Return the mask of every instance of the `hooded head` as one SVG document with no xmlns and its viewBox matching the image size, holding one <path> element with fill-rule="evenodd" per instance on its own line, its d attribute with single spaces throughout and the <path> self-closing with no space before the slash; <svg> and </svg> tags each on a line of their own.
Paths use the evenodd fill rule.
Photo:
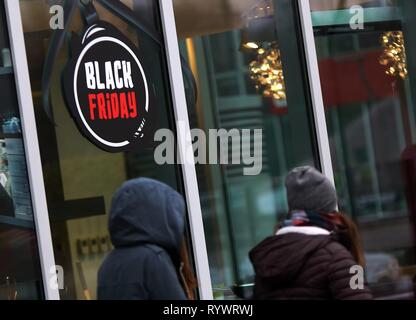
<svg viewBox="0 0 416 320">
<path fill-rule="evenodd" d="M 286 181 L 287 198 L 290 211 L 291 210 L 300 210 L 311 211 L 324 214 L 336 211 L 337 205 L 337 197 L 335 188 L 329 179 L 313 167 L 307 166 L 294 168 L 287 176 Z"/>
<path fill-rule="evenodd" d="M 183 198 L 180 194 L 166 184 L 147 178 L 137 178 L 126 182 L 117 190 L 113 197 L 110 211 L 109 224 L 109 229 L 112 243 L 116 247 L 130 246 L 147 243 L 156 245 L 175 255 L 179 255 L 184 231 L 185 217 L 185 206 Z"/>
</svg>

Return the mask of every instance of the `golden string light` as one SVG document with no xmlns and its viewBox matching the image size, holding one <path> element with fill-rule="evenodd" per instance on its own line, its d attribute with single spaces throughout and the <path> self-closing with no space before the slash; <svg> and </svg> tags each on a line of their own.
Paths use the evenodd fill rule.
<svg viewBox="0 0 416 320">
<path fill-rule="evenodd" d="M 381 42 L 384 49 L 384 51 L 380 59 L 380 64 L 387 66 L 386 73 L 391 76 L 398 76 L 403 79 L 407 78 L 408 73 L 407 66 L 406 54 L 404 42 L 403 31 L 390 31 L 383 34 L 381 38 Z"/>
<path fill-rule="evenodd" d="M 249 66 L 250 67 L 251 79 L 255 82 L 257 91 L 262 90 L 262 94 L 266 97 L 271 97 L 277 100 L 285 100 L 286 98 L 285 86 L 280 50 L 275 46 L 271 45 L 265 48 L 260 46 L 257 50 L 257 56 L 256 60 L 252 61 Z"/>
</svg>

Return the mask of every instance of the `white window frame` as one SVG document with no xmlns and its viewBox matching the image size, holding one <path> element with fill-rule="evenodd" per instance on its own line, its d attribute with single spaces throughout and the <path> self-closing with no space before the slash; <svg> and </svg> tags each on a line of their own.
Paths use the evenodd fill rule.
<svg viewBox="0 0 416 320">
<path fill-rule="evenodd" d="M 213 296 L 211 280 L 206 246 L 204 229 L 195 167 L 195 163 L 190 163 L 186 156 L 187 150 L 193 150 L 192 144 L 184 85 L 182 74 L 180 55 L 172 0 L 159 0 L 160 9 L 164 38 L 165 48 L 169 72 L 169 76 L 175 117 L 178 134 L 185 133 L 186 137 L 177 137 L 178 145 L 178 152 L 181 160 L 184 185 L 186 197 L 195 264 L 196 268 L 200 298 L 204 300 L 212 300 Z"/>
<path fill-rule="evenodd" d="M 55 263 L 45 190 L 43 175 L 33 103 L 31 86 L 28 67 L 22 22 L 21 18 L 20 3 L 16 0 L 5 0 L 5 7 L 13 64 L 14 73 L 23 135 L 27 168 L 28 172 L 30 188 L 38 247 L 40 259 L 44 292 L 46 300 L 59 300 L 59 290 L 51 284 L 56 274 L 50 272 L 55 269 Z"/>
<path fill-rule="evenodd" d="M 307 74 L 309 82 L 310 92 L 312 100 L 312 104 L 317 141 L 318 148 L 321 167 L 323 174 L 327 176 L 334 185 L 334 177 L 327 126 L 326 122 L 324 104 L 317 55 L 310 6 L 309 0 L 297 0 L 300 13 L 301 27 L 307 67 Z"/>
</svg>

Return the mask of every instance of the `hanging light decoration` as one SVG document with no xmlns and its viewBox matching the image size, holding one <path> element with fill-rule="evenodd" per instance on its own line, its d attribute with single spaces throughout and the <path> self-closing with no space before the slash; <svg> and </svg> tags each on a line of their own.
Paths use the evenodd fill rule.
<svg viewBox="0 0 416 320">
<path fill-rule="evenodd" d="M 255 49 L 259 48 L 257 43 L 253 42 L 246 42 L 243 46 L 247 49 Z"/>
<path fill-rule="evenodd" d="M 380 59 L 380 64 L 387 66 L 386 73 L 391 76 L 398 76 L 403 79 L 407 78 L 408 73 L 407 66 L 406 54 L 404 42 L 403 31 L 390 31 L 383 34 L 381 38 L 381 42 L 384 49 L 384 51 Z"/>
<path fill-rule="evenodd" d="M 257 58 L 249 64 L 251 77 L 258 91 L 262 91 L 263 96 L 272 98 L 276 100 L 285 100 L 286 98 L 285 85 L 280 51 L 275 44 L 267 44 L 269 45 L 262 46 L 257 49 Z"/>
</svg>

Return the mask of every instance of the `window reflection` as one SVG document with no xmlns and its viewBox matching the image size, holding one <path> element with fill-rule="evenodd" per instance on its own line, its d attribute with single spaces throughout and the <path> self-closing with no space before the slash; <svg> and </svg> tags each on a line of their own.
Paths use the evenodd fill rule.
<svg viewBox="0 0 416 320">
<path fill-rule="evenodd" d="M 55 260 L 64 270 L 64 289 L 60 290 L 60 299 L 96 299 L 97 272 L 106 255 L 113 249 L 108 232 L 108 216 L 111 200 L 114 193 L 124 181 L 138 177 L 150 177 L 164 182 L 177 190 L 182 191 L 181 174 L 179 166 L 169 165 L 160 166 L 155 163 L 152 148 L 123 153 L 110 153 L 100 150 L 83 137 L 77 128 L 66 107 L 62 96 L 61 73 L 68 59 L 68 48 L 65 44 L 60 51 L 52 71 L 51 104 L 55 123 L 46 115 L 42 101 L 42 88 L 41 81 L 52 34 L 49 24 L 49 3 L 42 0 L 20 0 L 23 26 L 27 55 L 40 148 Z M 158 117 L 158 125 L 162 128 L 173 128 L 173 109 L 171 104 L 167 69 L 164 57 L 164 48 L 156 45 L 125 22 L 94 1 L 100 19 L 107 21 L 114 25 L 135 44 L 139 44 L 146 70 L 153 81 L 154 89 L 157 93 L 156 106 Z M 121 0 L 143 20 L 160 32 L 161 27 L 157 1 L 143 1 Z M 77 9 L 70 24 L 70 31 L 78 32 L 83 28 L 79 11 Z"/>
<path fill-rule="evenodd" d="M 396 37 L 394 51 L 387 52 L 386 35 L 403 35 L 409 64 L 413 65 L 414 46 L 407 39 L 413 36 L 414 29 L 403 28 L 403 24 L 409 22 L 403 12 L 416 13 L 414 5 L 404 0 L 405 7 L 398 6 L 395 14 L 388 8 L 400 2 L 394 1 L 353 1 L 374 8 L 378 21 L 366 22 L 364 30 L 355 31 L 344 27 L 349 24 L 348 17 L 333 11 L 324 10 L 348 8 L 352 1 L 311 1 L 312 10 L 323 10 L 312 13 L 322 86 L 335 179 L 342 210 L 352 215 L 359 225 L 366 253 L 368 280 L 376 298 L 408 299 L 414 297 L 414 281 L 416 273 L 414 206 L 414 161 L 415 125 L 414 106 L 415 84 L 413 80 L 403 70 L 400 39 Z M 318 15 L 334 15 L 326 21 L 335 21 L 336 25 L 325 25 L 318 22 Z M 364 8 L 364 16 L 371 13 Z"/>
<path fill-rule="evenodd" d="M 292 167 L 308 164 L 318 166 L 310 113 L 303 61 L 301 54 L 302 48 L 293 33 L 297 28 L 294 1 L 265 1 L 261 0 L 239 1 L 212 1 L 206 11 L 201 10 L 208 4 L 203 1 L 192 2 L 193 11 L 198 17 L 196 26 L 190 24 L 183 1 L 175 1 L 175 13 L 180 40 L 185 36 L 193 35 L 181 43 L 183 52 L 191 63 L 193 72 L 198 80 L 199 98 L 197 105 L 188 107 L 191 126 L 205 130 L 212 128 L 239 129 L 262 129 L 262 172 L 256 176 L 244 176 L 241 165 L 197 165 L 197 176 L 199 185 L 214 297 L 221 299 L 235 298 L 229 288 L 235 283 L 242 285 L 253 282 L 253 270 L 248 258 L 248 251 L 262 239 L 272 234 L 277 221 L 287 213 L 287 207 L 284 180 L 287 173 Z M 274 49 L 278 44 L 281 54 L 281 60 L 273 65 L 281 63 L 285 77 L 286 93 L 279 100 L 263 93 L 266 86 L 256 88 L 256 81 L 252 77 L 250 63 L 260 57 L 263 50 Z M 230 20 L 235 23 L 230 27 Z M 232 149 L 228 156 L 232 157 Z"/>
<path fill-rule="evenodd" d="M 0 5 L 0 131 L 0 296 L 0 300 L 39 299 L 43 297 L 42 281 L 35 229 L 34 225 L 30 191 L 25 157 L 24 144 L 14 77 L 11 53 L 3 1 Z"/>
</svg>

